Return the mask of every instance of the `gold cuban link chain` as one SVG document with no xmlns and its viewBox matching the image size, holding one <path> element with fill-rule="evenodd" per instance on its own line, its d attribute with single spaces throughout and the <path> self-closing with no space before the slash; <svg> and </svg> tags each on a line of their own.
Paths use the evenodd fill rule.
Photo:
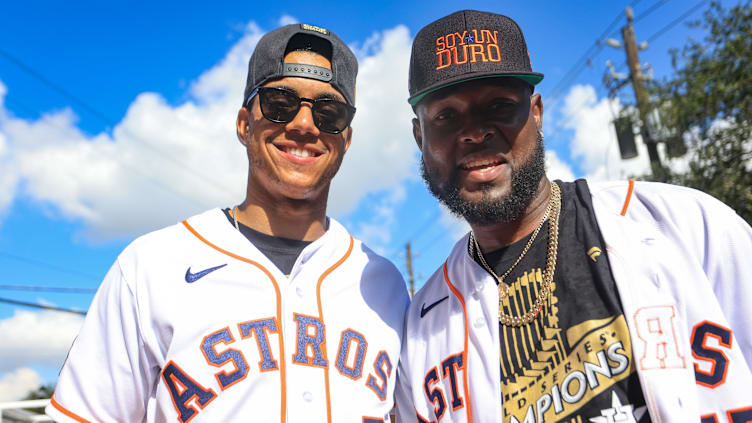
<svg viewBox="0 0 752 423">
<path fill-rule="evenodd" d="M 559 219 L 561 207 L 561 192 L 557 184 L 552 182 L 551 187 L 552 194 L 546 212 L 520 255 L 507 271 L 499 277 L 487 263 L 476 239 L 472 231 L 470 235 L 471 257 L 473 247 L 477 252 L 482 265 L 498 282 L 499 302 L 499 322 L 508 326 L 518 327 L 531 323 L 540 312 L 546 299 L 550 293 L 550 288 L 553 282 L 553 276 L 556 264 L 558 248 Z M 543 275 L 543 282 L 533 307 L 521 316 L 513 316 L 503 313 L 502 302 L 509 294 L 510 288 L 503 280 L 506 278 L 527 253 L 543 224 L 549 217 L 549 237 L 546 266 Z"/>
</svg>

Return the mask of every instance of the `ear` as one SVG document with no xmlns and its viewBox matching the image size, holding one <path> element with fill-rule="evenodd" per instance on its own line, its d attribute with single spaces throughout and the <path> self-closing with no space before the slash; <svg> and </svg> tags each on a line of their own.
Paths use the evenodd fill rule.
<svg viewBox="0 0 752 423">
<path fill-rule="evenodd" d="M 240 142 L 244 145 L 246 145 L 248 135 L 251 129 L 251 125 L 250 112 L 244 107 L 239 110 L 236 122 L 236 134 Z"/>
<path fill-rule="evenodd" d="M 348 150 L 351 143 L 353 131 L 352 125 L 347 128 L 347 133 L 345 141 L 344 151 L 346 152 Z"/>
<path fill-rule="evenodd" d="M 422 152 L 422 133 L 420 125 L 418 118 L 413 118 L 412 121 L 413 131 L 413 135 L 417 145 L 420 151 L 421 149 Z"/>
<path fill-rule="evenodd" d="M 544 106 L 543 105 L 542 98 L 540 94 L 534 94 L 531 99 L 531 111 L 532 115 L 535 120 L 535 123 L 538 130 L 542 130 L 542 122 Z"/>
</svg>

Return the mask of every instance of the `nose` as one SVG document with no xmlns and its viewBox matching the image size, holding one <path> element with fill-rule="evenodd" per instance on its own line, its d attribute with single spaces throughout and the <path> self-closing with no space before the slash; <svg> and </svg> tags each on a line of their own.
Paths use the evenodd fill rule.
<svg viewBox="0 0 752 423">
<path fill-rule="evenodd" d="M 314 122 L 312 114 L 312 104 L 304 101 L 300 103 L 300 108 L 293 120 L 286 124 L 286 130 L 302 135 L 309 136 L 318 136 L 320 133 Z"/>
<path fill-rule="evenodd" d="M 494 137 L 495 128 L 492 126 L 482 122 L 474 121 L 469 121 L 460 133 L 458 138 L 461 143 L 472 144 L 476 144 L 490 141 Z"/>
</svg>

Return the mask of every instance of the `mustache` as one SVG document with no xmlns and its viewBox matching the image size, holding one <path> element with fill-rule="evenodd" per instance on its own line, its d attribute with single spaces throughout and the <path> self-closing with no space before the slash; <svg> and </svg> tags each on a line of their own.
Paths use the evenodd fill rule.
<svg viewBox="0 0 752 423">
<path fill-rule="evenodd" d="M 471 224 L 486 225 L 511 222 L 521 217 L 529 205 L 538 189 L 541 180 L 545 175 L 545 151 L 542 137 L 538 136 L 536 146 L 528 159 L 516 168 L 512 169 L 511 182 L 511 193 L 494 199 L 492 191 L 495 186 L 493 182 L 484 183 L 480 185 L 480 189 L 483 194 L 481 199 L 477 201 L 470 201 L 464 198 L 460 190 L 458 172 L 456 168 L 452 168 L 447 176 L 441 176 L 438 170 L 429 167 L 422 156 L 420 165 L 422 177 L 431 194 L 449 209 L 452 214 L 467 221 Z"/>
</svg>

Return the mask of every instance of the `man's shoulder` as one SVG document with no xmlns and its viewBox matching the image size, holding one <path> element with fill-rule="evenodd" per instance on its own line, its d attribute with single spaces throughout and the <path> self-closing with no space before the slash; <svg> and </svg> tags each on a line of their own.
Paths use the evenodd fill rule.
<svg viewBox="0 0 752 423">
<path fill-rule="evenodd" d="M 182 251 L 188 244 L 192 240 L 197 240 L 197 236 L 194 227 L 200 227 L 204 230 L 208 230 L 212 223 L 219 221 L 218 216 L 224 218 L 220 209 L 212 209 L 202 213 L 192 216 L 184 220 L 142 235 L 133 240 L 123 251 L 119 256 L 121 259 L 128 258 L 134 258 L 138 256 L 159 256 L 172 254 L 177 251 Z M 185 222 L 189 222 L 186 226 Z"/>
<path fill-rule="evenodd" d="M 590 191 L 594 196 L 611 194 L 620 196 L 625 195 L 630 191 L 634 192 L 638 192 L 650 195 L 658 195 L 667 194 L 682 195 L 692 197 L 712 197 L 696 189 L 688 187 L 666 183 L 649 181 L 628 180 L 590 181 L 580 180 L 587 183 Z M 574 183 L 580 182 L 576 180 Z"/>
<path fill-rule="evenodd" d="M 587 182 L 595 205 L 605 212 L 638 219 L 643 218 L 653 218 L 692 214 L 693 211 L 700 214 L 708 213 L 735 214 L 728 206 L 712 196 L 696 189 L 682 186 L 656 182 L 626 180 L 628 181 Z"/>
<path fill-rule="evenodd" d="M 409 312 L 411 317 L 423 319 L 430 309 L 433 304 L 444 299 L 455 295 L 452 291 L 445 272 L 451 272 L 448 268 L 462 268 L 462 258 L 466 255 L 467 235 L 465 235 L 455 243 L 455 245 L 449 254 L 446 260 L 439 265 L 431 276 L 427 279 L 425 283 L 415 294 L 412 301 Z"/>
<path fill-rule="evenodd" d="M 438 295 L 441 296 L 450 293 L 448 285 L 446 283 L 444 276 L 444 265 L 443 262 L 426 281 L 424 285 L 419 289 L 416 292 L 413 298 L 413 303 L 411 307 L 415 307 L 420 309 L 421 305 L 417 303 L 422 303 L 430 300 Z"/>
<path fill-rule="evenodd" d="M 353 237 L 353 253 L 359 255 L 369 263 L 386 271 L 399 273 L 399 271 L 392 261 L 383 255 L 370 248 L 365 242 L 357 238 Z"/>
<path fill-rule="evenodd" d="M 350 234 L 350 233 L 342 224 L 331 218 L 330 219 L 330 229 L 337 231 L 337 236 L 333 238 L 335 242 L 346 242 L 339 239 L 349 238 L 351 236 L 353 240 L 352 248 L 350 255 L 358 265 L 363 266 L 364 277 L 371 275 L 375 275 L 380 278 L 398 282 L 404 287 L 404 280 L 400 271 L 390 260 L 370 247 L 363 241 Z"/>
</svg>

